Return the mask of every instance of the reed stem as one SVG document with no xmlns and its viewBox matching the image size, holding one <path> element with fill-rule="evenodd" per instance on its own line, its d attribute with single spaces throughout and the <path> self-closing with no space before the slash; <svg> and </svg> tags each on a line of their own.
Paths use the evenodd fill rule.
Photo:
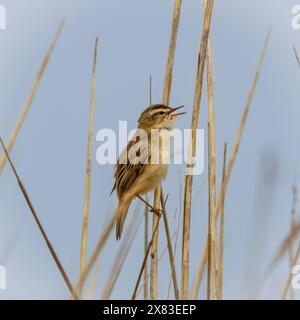
<svg viewBox="0 0 300 320">
<path fill-rule="evenodd" d="M 6 145 L 6 149 L 9 154 L 14 144 L 20 130 L 24 122 L 28 112 L 31 106 L 38 89 L 41 82 L 50 59 L 55 48 L 58 40 L 62 32 L 64 24 L 64 21 L 62 21 L 59 26 L 57 30 L 50 46 L 44 58 L 41 66 L 37 74 L 28 97 L 26 100 L 15 126 L 10 136 Z M 7 159 L 7 158 L 4 152 L 0 159 L 0 174 Z"/>
<path fill-rule="evenodd" d="M 86 264 L 87 239 L 88 231 L 88 225 L 90 202 L 91 176 L 92 158 L 93 142 L 94 126 L 95 104 L 95 92 L 96 74 L 97 56 L 98 42 L 98 38 L 96 38 L 94 48 L 93 60 L 92 83 L 91 93 L 90 110 L 89 118 L 88 141 L 87 153 L 86 176 L 85 188 L 84 201 L 84 210 L 82 228 L 81 248 L 80 263 L 80 273 L 83 274 Z M 81 295 L 82 288 L 79 288 L 79 292 Z"/>
<path fill-rule="evenodd" d="M 198 122 L 200 110 L 200 104 L 202 95 L 204 70 L 207 53 L 207 46 L 210 29 L 214 0 L 208 0 L 205 10 L 203 29 L 198 57 L 198 62 L 196 82 L 196 87 L 193 108 L 192 122 L 191 127 L 192 131 L 190 143 L 186 176 L 185 181 L 184 209 L 183 228 L 182 260 L 182 283 L 181 296 L 184 300 L 188 298 L 189 290 L 189 271 L 190 237 L 191 204 L 192 187 L 193 181 L 192 169 L 196 148 L 196 130 L 198 126 Z"/>
</svg>

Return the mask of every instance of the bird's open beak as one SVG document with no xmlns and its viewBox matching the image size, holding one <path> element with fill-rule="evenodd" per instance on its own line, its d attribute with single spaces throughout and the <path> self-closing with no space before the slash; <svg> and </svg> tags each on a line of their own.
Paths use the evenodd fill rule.
<svg viewBox="0 0 300 320">
<path fill-rule="evenodd" d="M 175 108 L 174 108 L 171 110 L 170 111 L 168 114 L 169 115 L 173 118 L 177 117 L 177 116 L 185 114 L 187 112 L 175 112 L 178 110 L 184 107 L 185 106 L 180 106 Z"/>
</svg>

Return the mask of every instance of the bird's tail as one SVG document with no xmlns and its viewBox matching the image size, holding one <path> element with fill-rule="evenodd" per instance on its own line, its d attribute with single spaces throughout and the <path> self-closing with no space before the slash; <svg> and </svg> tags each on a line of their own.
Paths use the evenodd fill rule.
<svg viewBox="0 0 300 320">
<path fill-rule="evenodd" d="M 120 200 L 119 205 L 117 210 L 116 233 L 116 239 L 119 240 L 120 240 L 124 224 L 128 211 L 129 208 L 132 201 L 132 197 L 131 199 L 124 201 L 126 200 Z"/>
</svg>

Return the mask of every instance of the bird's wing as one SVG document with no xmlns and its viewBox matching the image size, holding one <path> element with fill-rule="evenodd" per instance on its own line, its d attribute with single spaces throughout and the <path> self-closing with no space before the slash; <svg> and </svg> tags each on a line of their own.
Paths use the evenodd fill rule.
<svg viewBox="0 0 300 320">
<path fill-rule="evenodd" d="M 148 147 L 148 141 L 137 141 L 133 138 L 128 144 L 126 148 L 122 152 L 119 157 L 115 169 L 115 183 L 112 192 L 116 190 L 118 197 L 121 198 L 124 193 L 129 190 L 136 180 L 138 176 L 140 176 L 144 169 L 145 164 L 149 162 Z"/>
</svg>

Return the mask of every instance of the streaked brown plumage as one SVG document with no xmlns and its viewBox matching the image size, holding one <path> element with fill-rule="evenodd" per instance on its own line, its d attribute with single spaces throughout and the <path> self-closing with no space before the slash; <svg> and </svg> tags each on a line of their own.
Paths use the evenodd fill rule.
<svg viewBox="0 0 300 320">
<path fill-rule="evenodd" d="M 119 204 L 117 209 L 116 238 L 120 239 L 123 227 L 127 214 L 128 210 L 133 199 L 137 196 L 148 192 L 159 186 L 162 180 L 166 176 L 168 168 L 168 164 L 162 164 L 160 159 L 156 164 L 151 164 L 151 152 L 150 143 L 155 143 L 153 137 L 151 142 L 151 129 L 165 129 L 170 132 L 175 126 L 175 120 L 177 116 L 184 113 L 175 113 L 180 108 L 173 108 L 160 104 L 147 107 L 142 113 L 138 121 L 138 130 L 126 147 L 119 156 L 115 169 L 115 181 L 113 191 L 115 190 L 119 199 Z M 139 133 L 139 129 L 143 129 L 146 134 L 144 138 Z M 161 144 L 158 145 L 159 154 L 161 157 Z"/>
</svg>

